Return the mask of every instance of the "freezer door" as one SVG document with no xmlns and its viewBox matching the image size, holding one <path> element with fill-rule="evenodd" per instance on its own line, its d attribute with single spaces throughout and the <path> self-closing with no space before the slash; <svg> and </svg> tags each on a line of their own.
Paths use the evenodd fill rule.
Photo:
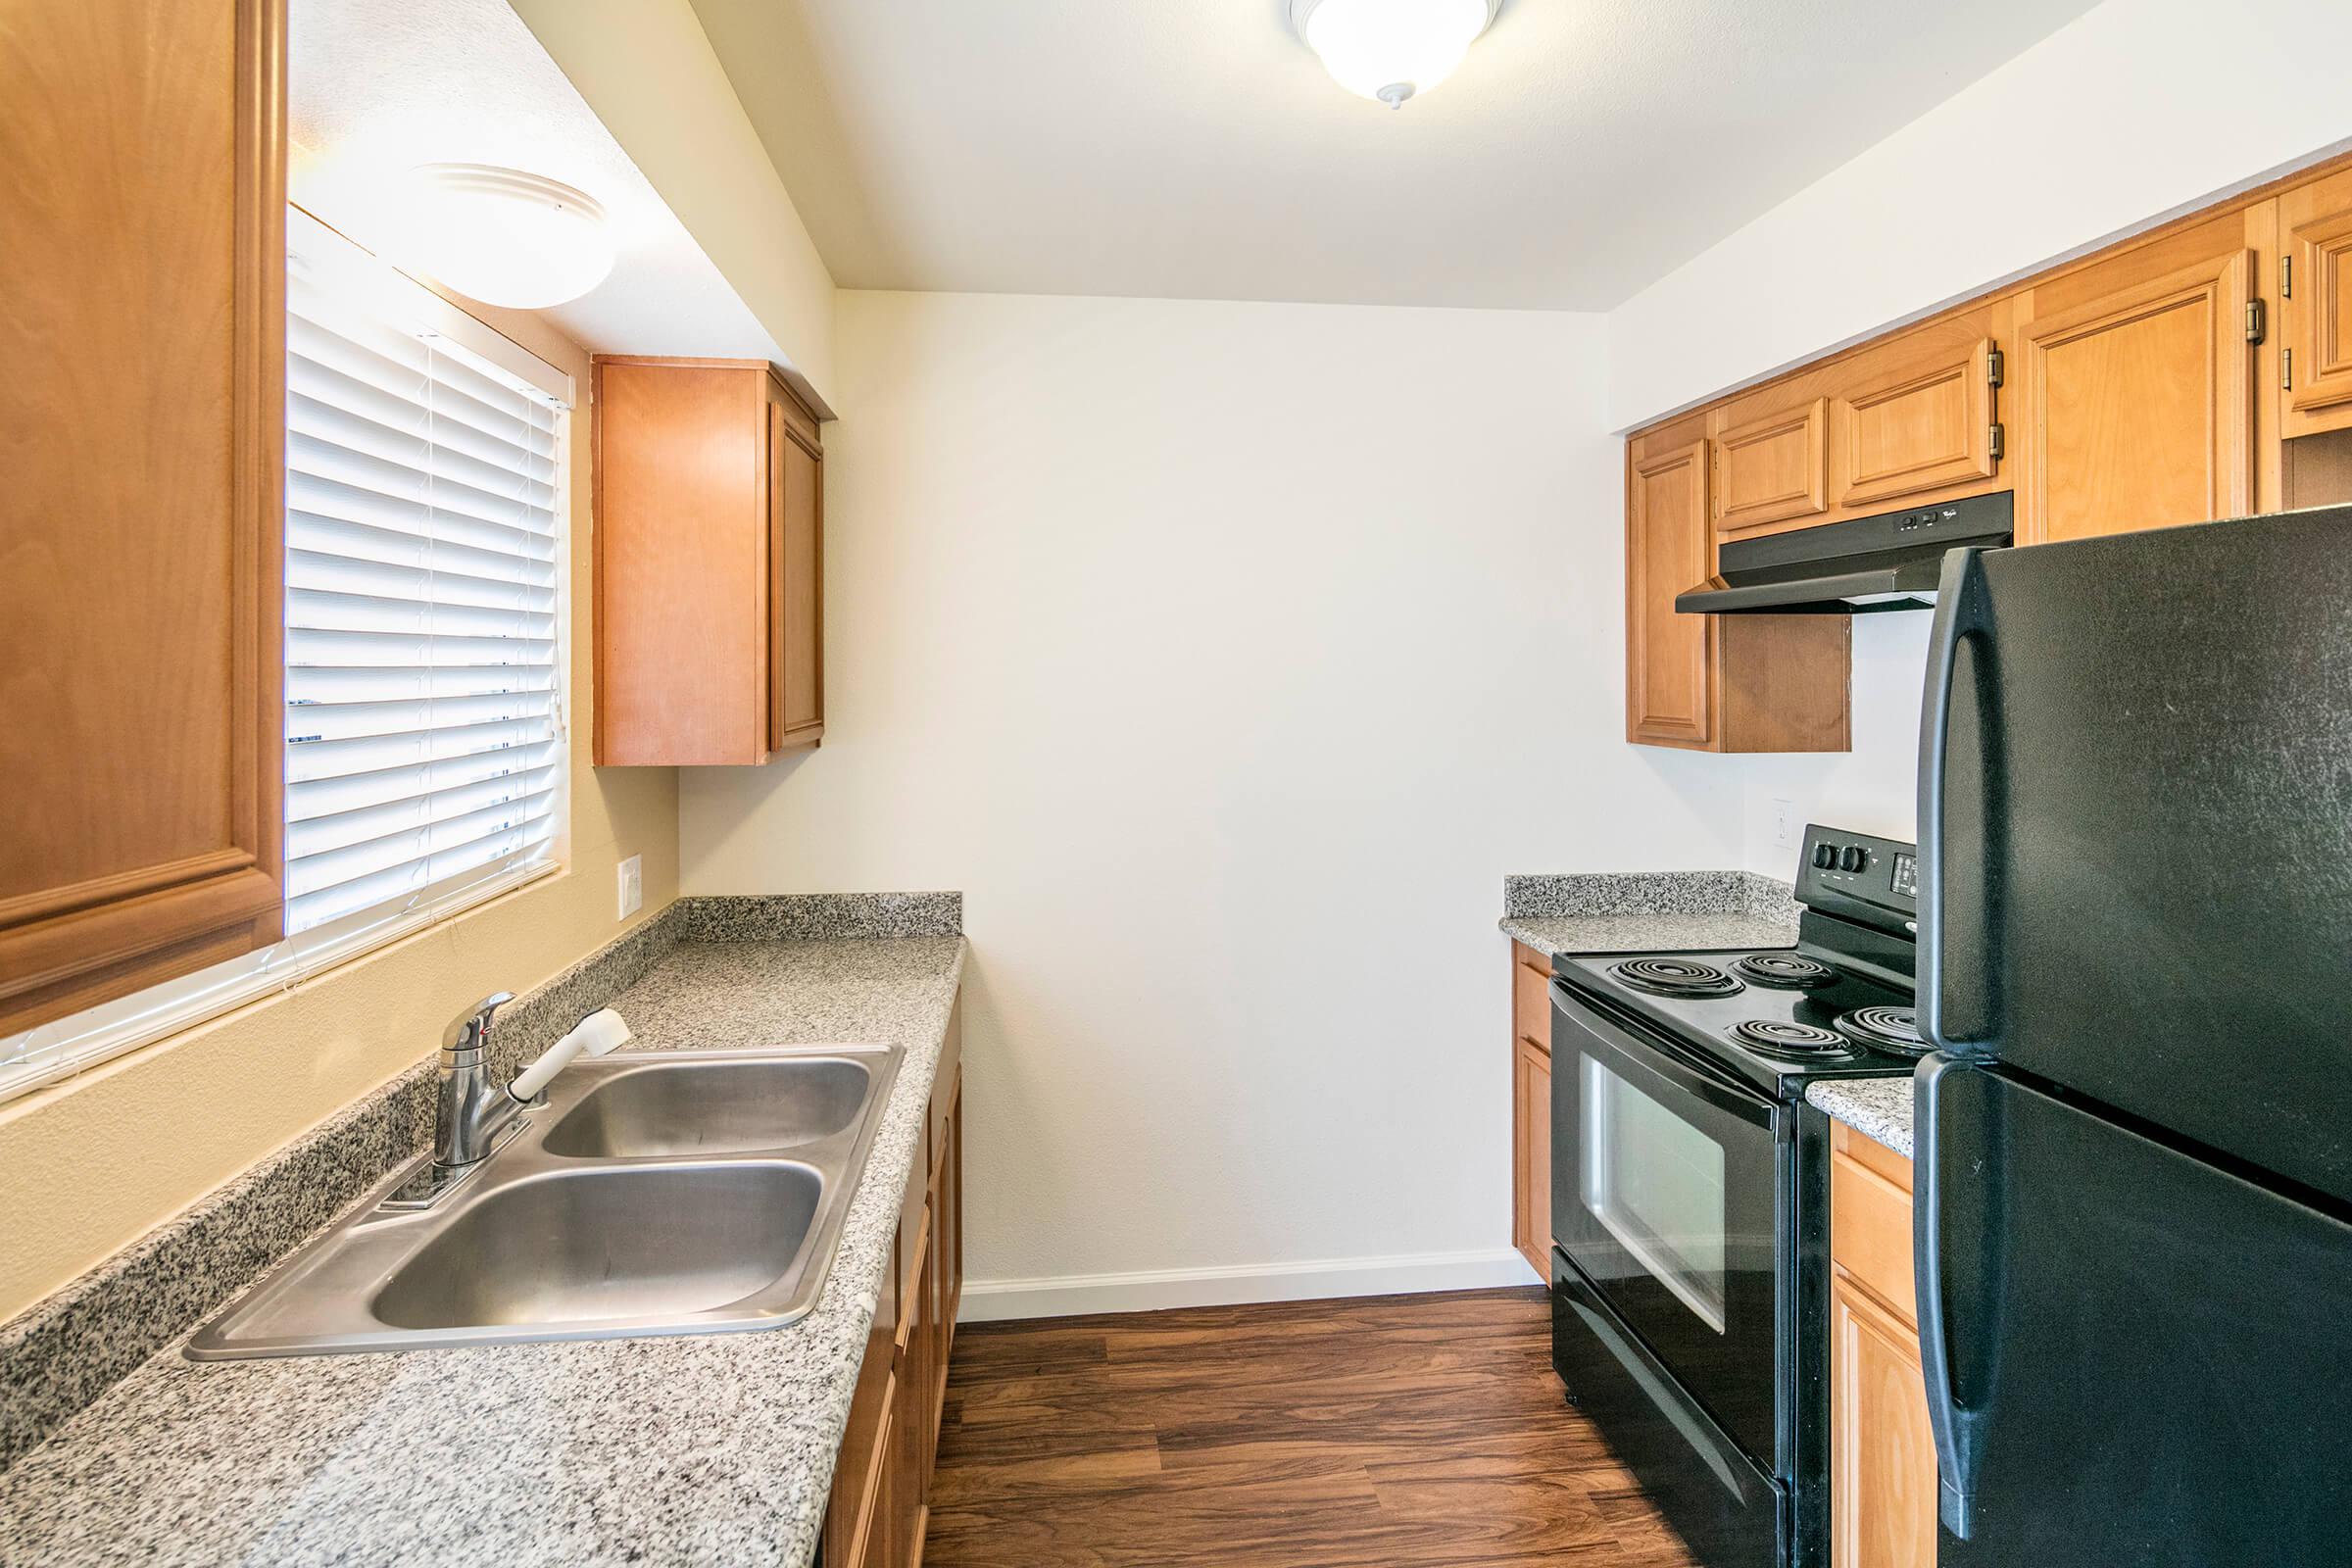
<svg viewBox="0 0 2352 1568">
<path fill-rule="evenodd" d="M 1940 1476 L 1939 1568 L 2047 1568 L 2054 1564 L 2132 1564 L 2138 1568 L 2317 1568 L 2352 1558 L 2352 1226 L 1982 1064 L 1930 1057 L 1916 1081 L 1917 1258 L 1922 1349 Z"/>
<path fill-rule="evenodd" d="M 1941 1050 L 1997 1059 L 2301 1184 L 2352 1201 L 2352 1077 L 2345 1023 L 2352 1018 L 2352 507 L 2001 551 L 1952 553 L 1939 593 L 1924 713 L 1920 811 L 1921 1019 Z"/>
</svg>

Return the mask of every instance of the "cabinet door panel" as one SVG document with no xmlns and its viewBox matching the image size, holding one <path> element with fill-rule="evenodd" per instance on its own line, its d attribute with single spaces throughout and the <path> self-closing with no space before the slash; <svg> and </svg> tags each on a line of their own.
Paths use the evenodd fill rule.
<svg viewBox="0 0 2352 1568">
<path fill-rule="evenodd" d="M 1523 1039 L 1514 1044 L 1514 1245 L 1540 1274 L 1547 1270 L 1551 1240 L 1550 1205 L 1551 1183 L 1550 1055 Z"/>
<path fill-rule="evenodd" d="M 785 411 L 779 404 L 770 404 L 771 605 L 769 696 L 770 748 L 781 749 L 817 740 L 822 732 L 821 454 L 792 428 Z"/>
<path fill-rule="evenodd" d="M 2036 543 L 2207 520 L 2251 511 L 2253 487 L 2252 393 L 2253 358 L 2243 327 L 2252 264 L 2249 252 L 2233 248 L 2227 255 L 2149 278 L 2116 265 L 2112 290 L 2064 313 L 2035 320 L 2020 331 L 2025 470 L 2020 543 Z"/>
<path fill-rule="evenodd" d="M 1677 614 L 1672 604 L 1676 595 L 1698 584 L 1711 570 L 1704 439 L 1631 462 L 1627 548 L 1629 658 L 1629 738 L 1636 741 L 1704 747 L 1713 739 L 1714 700 L 1709 660 L 1712 617 Z"/>
<path fill-rule="evenodd" d="M 1833 1366 L 1832 1469 L 1833 1561 L 1835 1568 L 1934 1568 L 1936 1552 L 1936 1469 L 1915 1331 L 1839 1273 L 1832 1279 Z"/>
<path fill-rule="evenodd" d="M 59 1016 L 274 942 L 282 921 L 282 529 L 284 389 L 284 10 L 279 0 L 83 1 L 14 8 L 0 31 L 0 141 L 10 149 L 0 205 L 10 277 L 0 304 L 0 1034 Z"/>
<path fill-rule="evenodd" d="M 1817 399 L 1725 428 L 1716 438 L 1714 495 L 1716 529 L 1727 534 L 1771 523 L 1819 514 L 1827 510 L 1827 400 Z"/>
<path fill-rule="evenodd" d="M 1937 334 L 1922 334 L 1921 342 L 1892 345 L 1884 357 L 1891 362 L 1861 388 L 1837 400 L 1834 409 L 1836 501 L 1840 508 L 1855 508 L 1991 477 L 1996 469 L 1989 437 L 1994 416 L 1989 372 L 1994 343 L 1988 336 L 1952 344 Z"/>
<path fill-rule="evenodd" d="M 2285 391 L 2289 436 L 2352 426 L 2352 173 L 2339 173 L 2283 194 L 2278 202 L 2283 250 L 2292 281 L 2280 303 L 2283 345 L 2292 354 Z"/>
</svg>

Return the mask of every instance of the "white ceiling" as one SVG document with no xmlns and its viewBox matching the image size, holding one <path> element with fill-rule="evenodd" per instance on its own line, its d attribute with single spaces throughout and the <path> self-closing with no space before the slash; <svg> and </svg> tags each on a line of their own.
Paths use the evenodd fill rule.
<svg viewBox="0 0 2352 1568">
<path fill-rule="evenodd" d="M 540 313 L 590 351 L 786 359 L 777 346 L 505 0 L 293 0 L 289 20 L 289 131 L 298 149 L 291 177 L 293 199 L 360 243 L 398 263 L 400 235 L 386 229 L 384 193 L 392 176 L 421 162 L 474 162 L 523 169 L 584 189 L 606 207 L 619 252 L 612 275 L 580 300 Z"/>
<path fill-rule="evenodd" d="M 846 287 L 1605 310 L 2079 15 L 2094 0 L 1974 0 L 1966 6 L 1870 0 L 1511 0 L 1452 78 L 1395 113 L 1343 91 L 1288 29 L 1285 0 L 692 0 L 706 29 L 836 281 Z"/>
</svg>

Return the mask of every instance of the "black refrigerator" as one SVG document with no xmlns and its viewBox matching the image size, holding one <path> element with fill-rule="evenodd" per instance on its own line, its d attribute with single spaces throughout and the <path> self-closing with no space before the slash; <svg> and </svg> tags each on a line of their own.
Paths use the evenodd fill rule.
<svg viewBox="0 0 2352 1568">
<path fill-rule="evenodd" d="M 1938 1564 L 1951 1568 L 2113 1564 L 2243 1568 L 2352 1563 L 2352 507 L 2003 551 L 1953 551 L 1944 564 L 1922 710 L 1920 996 L 1922 1027 L 1936 1049 L 1916 1076 L 1916 1265 L 1921 1345 L 1939 1472 Z"/>
</svg>

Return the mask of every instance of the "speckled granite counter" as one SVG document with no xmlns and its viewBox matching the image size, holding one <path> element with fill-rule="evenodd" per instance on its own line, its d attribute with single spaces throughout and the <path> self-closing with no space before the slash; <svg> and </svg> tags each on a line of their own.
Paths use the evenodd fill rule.
<svg viewBox="0 0 2352 1568">
<path fill-rule="evenodd" d="M 1506 876 L 1502 932 L 1544 954 L 1777 947 L 1792 944 L 1799 910 L 1787 884 L 1749 872 L 1679 872 Z"/>
<path fill-rule="evenodd" d="M 177 1339 L 0 1476 L 0 1563 L 404 1564 L 467 1561 L 572 1566 L 627 1562 L 801 1565 L 812 1553 L 853 1390 L 964 956 L 959 935 L 804 941 L 697 941 L 689 933 L 615 998 L 643 1049 L 864 1041 L 900 1043 L 906 1052 L 818 1304 L 808 1318 L 778 1331 L 197 1365 L 182 1360 Z"/>
<path fill-rule="evenodd" d="M 1817 1081 L 1808 1085 L 1806 1098 L 1814 1106 L 1908 1158 L 1913 1154 L 1913 1080 L 1909 1077 Z"/>
</svg>

